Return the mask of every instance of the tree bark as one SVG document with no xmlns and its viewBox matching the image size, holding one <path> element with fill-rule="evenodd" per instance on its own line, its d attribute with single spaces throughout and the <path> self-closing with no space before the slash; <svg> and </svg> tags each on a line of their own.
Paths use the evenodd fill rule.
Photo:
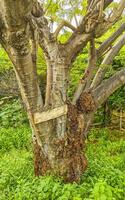
<svg viewBox="0 0 125 200">
<path fill-rule="evenodd" d="M 49 168 L 46 168 L 46 173 L 50 173 L 56 175 L 63 176 L 64 180 L 70 182 L 79 181 L 82 174 L 86 168 L 87 164 L 86 158 L 84 154 L 85 142 L 84 130 L 85 130 L 83 114 L 79 111 L 77 107 L 70 104 L 67 100 L 67 91 L 68 87 L 67 82 L 68 78 L 67 65 L 64 61 L 61 51 L 58 57 L 58 50 L 56 54 L 56 48 L 51 56 L 51 60 L 52 74 L 53 79 L 51 89 L 50 102 L 51 100 L 51 106 L 45 108 L 44 117 L 42 113 L 42 121 L 44 120 L 44 122 L 39 121 L 39 125 L 41 134 L 41 139 L 43 147 L 46 151 L 47 156 L 49 165 Z M 58 115 L 57 109 L 62 107 L 67 104 L 67 113 L 62 114 L 62 116 Z M 36 166 L 39 165 L 37 168 L 41 169 L 37 175 L 42 175 L 43 173 L 42 166 L 42 162 L 37 162 Z M 46 117 L 49 109 L 49 117 L 51 118 Z M 36 156 L 36 161 L 38 161 L 38 156 Z M 54 115 L 54 109 L 57 110 Z M 45 120 L 50 120 L 46 122 Z M 51 115 L 52 112 L 52 117 Z"/>
</svg>

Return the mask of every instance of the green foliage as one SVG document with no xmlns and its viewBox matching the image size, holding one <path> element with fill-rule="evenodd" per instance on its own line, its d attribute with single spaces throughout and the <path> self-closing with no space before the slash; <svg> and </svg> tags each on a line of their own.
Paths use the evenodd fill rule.
<svg viewBox="0 0 125 200">
<path fill-rule="evenodd" d="M 68 39 L 69 37 L 70 39 L 71 33 L 72 32 L 64 31 L 64 33 L 58 36 L 59 43 L 60 42 L 63 44 L 65 44 Z"/>
<path fill-rule="evenodd" d="M 1 72 L 6 69 L 8 69 L 12 67 L 12 64 L 8 57 L 6 53 L 3 49 L 3 48 L 0 47 L 0 72 Z"/>
<path fill-rule="evenodd" d="M 93 198 L 97 197 L 99 198 L 96 199 L 101 199 L 101 195 L 105 194 L 105 199 L 109 199 L 111 198 L 107 195 L 111 195 L 112 192 L 112 198 L 110 199 L 121 199 L 121 200 L 125 198 L 125 192 L 124 188 L 125 184 L 125 154 L 124 155 L 125 142 L 124 137 L 122 132 L 114 131 L 112 131 L 112 132 L 107 129 L 99 129 L 95 130 L 92 130 L 91 134 L 89 138 L 88 152 L 89 160 L 89 167 L 85 175 L 83 176 L 84 180 L 87 178 L 93 184 L 94 188 L 92 194 Z M 103 184 L 103 192 L 100 192 L 100 186 L 102 187 Z"/>
<path fill-rule="evenodd" d="M 87 141 L 87 147 L 86 152 L 88 159 L 88 168 L 81 178 L 81 184 L 72 183 L 74 184 L 64 184 L 63 180 L 53 177 L 48 176 L 44 177 L 36 178 L 34 177 L 33 166 L 33 161 L 31 147 L 31 131 L 27 123 L 26 115 L 25 114 L 20 105 L 18 100 L 11 100 L 10 102 L 2 107 L 0 111 L 1 120 L 0 139 L 0 200 L 33 200 L 37 199 L 44 200 L 102 200 L 125 200 L 125 152 L 125 137 L 124 132 L 114 131 L 107 129 L 93 129 Z M 26 120 L 22 121 L 24 117 Z"/>
<path fill-rule="evenodd" d="M 38 53 L 37 64 L 37 68 L 38 74 L 45 73 L 46 69 L 46 63 L 45 58 L 43 52 L 41 48 L 38 48 Z"/>
<path fill-rule="evenodd" d="M 6 127 L 6 128 L 10 126 L 13 127 L 18 127 L 18 126 L 28 122 L 26 115 L 26 114 L 23 110 L 21 105 L 17 99 L 10 100 L 8 104 L 3 104 L 0 108 L 0 124 L 2 127 Z"/>
<path fill-rule="evenodd" d="M 44 6 L 46 11 L 46 15 L 47 15 L 52 19 L 50 20 L 58 22 L 60 21 L 62 21 L 60 20 L 64 18 L 65 15 L 66 17 L 71 22 L 74 17 L 75 19 L 79 16 L 82 16 L 86 14 L 87 2 L 87 0 L 84 0 L 84 4 L 83 1 L 79 0 L 71 1 L 73 0 L 60 0 L 62 1 L 58 0 L 46 0 L 48 1 L 44 1 Z"/>
<path fill-rule="evenodd" d="M 9 151 L 14 148 L 19 149 L 29 149 L 31 144 L 30 145 L 29 139 L 31 135 L 31 131 L 29 127 L 27 126 L 21 126 L 18 128 L 9 127 L 8 129 L 6 128 L 1 127 L 0 134 L 0 150 L 1 152 L 5 152 Z"/>
<path fill-rule="evenodd" d="M 125 94 L 124 96 L 125 92 L 125 86 L 123 86 L 120 88 L 112 95 L 111 96 L 109 99 L 110 107 L 113 109 L 117 109 L 118 111 L 122 109 L 123 110 L 125 110 Z"/>
<path fill-rule="evenodd" d="M 63 180 L 58 178 L 49 176 L 37 178 L 34 177 L 33 166 L 32 154 L 31 147 L 31 132 L 29 127 L 25 123 L 23 126 L 15 127 L 17 128 L 11 127 L 6 128 L 4 127 L 0 129 L 0 172 L 0 200 L 124 200 L 125 198 L 125 152 L 125 136 L 123 132 L 113 131 L 106 129 L 93 129 L 87 141 L 87 147 L 86 151 L 89 163 L 87 171 L 83 175 L 80 184 L 72 183 L 74 184 L 64 184 Z"/>
<path fill-rule="evenodd" d="M 113 188 L 110 186 L 104 181 L 100 180 L 101 181 L 97 181 L 99 182 L 95 184 L 92 194 L 92 196 L 94 199 L 95 200 L 112 200 L 113 199 L 112 190 Z"/>
</svg>

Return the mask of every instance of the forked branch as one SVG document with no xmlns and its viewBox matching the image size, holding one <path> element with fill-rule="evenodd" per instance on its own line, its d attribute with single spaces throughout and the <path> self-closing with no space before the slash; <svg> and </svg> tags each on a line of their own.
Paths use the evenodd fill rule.
<svg viewBox="0 0 125 200">
<path fill-rule="evenodd" d="M 100 84 L 104 77 L 110 65 L 111 65 L 114 58 L 118 53 L 120 50 L 125 44 L 125 33 L 120 39 L 113 47 L 106 56 L 102 62 L 101 66 L 97 72 L 95 76 L 91 85 L 91 88 L 95 88 Z"/>
<path fill-rule="evenodd" d="M 57 38 L 59 33 L 62 29 L 64 26 L 69 28 L 74 32 L 76 29 L 74 26 L 67 21 L 65 20 L 63 20 L 57 28 L 55 32 L 54 33 L 54 37 Z"/>
<path fill-rule="evenodd" d="M 88 40 L 89 42 L 94 31 L 95 33 L 95 37 L 97 38 L 101 36 L 103 34 L 114 24 L 119 20 L 125 7 L 125 0 L 121 0 L 119 4 L 118 5 L 117 9 L 118 10 L 114 9 L 112 15 L 108 18 L 105 17 L 105 14 L 100 21 L 99 17 L 100 9 L 99 10 L 95 4 L 95 8 L 89 11 L 88 12 L 81 22 L 81 23 L 78 28 L 72 35 L 65 45 L 65 49 L 67 53 L 68 51 L 69 56 L 69 60 L 70 58 L 72 63 L 73 62 L 82 49 L 87 45 Z M 111 3 L 111 0 L 110 2 L 108 1 L 107 5 Z M 104 10 L 105 8 L 105 3 L 104 5 Z"/>
<path fill-rule="evenodd" d="M 104 33 L 114 24 L 120 19 L 125 7 L 125 0 L 121 0 L 118 5 L 117 8 L 114 8 L 111 14 L 108 18 L 104 19 L 104 22 L 99 24 L 99 25 L 96 30 L 96 37 L 99 37 Z"/>
</svg>

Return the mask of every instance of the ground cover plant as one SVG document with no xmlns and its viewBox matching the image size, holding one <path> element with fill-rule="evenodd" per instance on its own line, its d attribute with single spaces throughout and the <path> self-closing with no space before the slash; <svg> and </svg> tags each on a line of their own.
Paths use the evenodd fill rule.
<svg viewBox="0 0 125 200">
<path fill-rule="evenodd" d="M 37 178 L 34 176 L 32 147 L 31 132 L 29 125 L 26 120 L 22 121 L 21 115 L 25 115 L 21 109 L 14 114 L 11 105 L 15 105 L 15 108 L 20 108 L 19 100 L 11 100 L 11 102 L 4 106 L 1 110 L 1 117 L 0 119 L 2 122 L 0 129 L 0 200 L 69 200 L 125 200 L 125 133 L 115 130 L 110 130 L 106 128 L 102 129 L 92 129 L 91 133 L 86 142 L 86 153 L 88 157 L 89 167 L 83 175 L 79 184 L 75 183 L 71 184 L 65 184 L 63 180 L 60 178 L 48 176 Z M 8 112 L 12 116 L 11 121 L 8 116 Z"/>
</svg>

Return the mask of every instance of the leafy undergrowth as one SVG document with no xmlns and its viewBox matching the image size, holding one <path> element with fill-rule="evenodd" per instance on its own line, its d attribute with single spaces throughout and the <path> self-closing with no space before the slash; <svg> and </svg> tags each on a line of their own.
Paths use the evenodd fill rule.
<svg viewBox="0 0 125 200">
<path fill-rule="evenodd" d="M 32 147 L 31 138 L 31 131 L 27 123 L 28 122 L 22 122 L 22 115 L 19 110 L 15 112 L 13 112 L 9 109 L 9 104 L 6 112 L 2 111 L 1 117 L 2 125 L 0 128 L 0 200 L 125 200 L 125 133 L 113 130 L 105 129 L 93 129 L 86 143 L 87 143 L 86 153 L 88 158 L 88 168 L 84 174 L 81 178 L 80 184 L 72 183 L 74 184 L 64 184 L 63 180 L 53 177 L 48 176 L 44 177 L 36 178 L 34 177 L 33 168 L 33 163 L 31 145 Z M 15 101 L 13 103 L 15 110 L 18 106 Z M 13 122 L 17 121 L 17 125 L 10 127 Z M 6 124 L 4 123 L 4 119 L 6 119 Z"/>
<path fill-rule="evenodd" d="M 10 199 L 19 200 L 33 200 L 37 199 L 44 200 L 83 200 L 92 200 L 90 199 L 99 200 L 125 200 L 125 142 L 123 132 L 111 131 L 107 129 L 97 130 L 92 130 L 87 142 L 87 154 L 89 163 L 88 168 L 84 175 L 82 176 L 80 184 L 64 184 L 63 180 L 53 177 L 45 177 L 35 178 L 33 174 L 33 165 L 31 149 L 30 134 L 30 130 L 28 126 L 24 125 L 17 128 L 1 128 L 0 133 L 1 134 L 0 141 L 0 200 L 12 200 Z"/>
</svg>

